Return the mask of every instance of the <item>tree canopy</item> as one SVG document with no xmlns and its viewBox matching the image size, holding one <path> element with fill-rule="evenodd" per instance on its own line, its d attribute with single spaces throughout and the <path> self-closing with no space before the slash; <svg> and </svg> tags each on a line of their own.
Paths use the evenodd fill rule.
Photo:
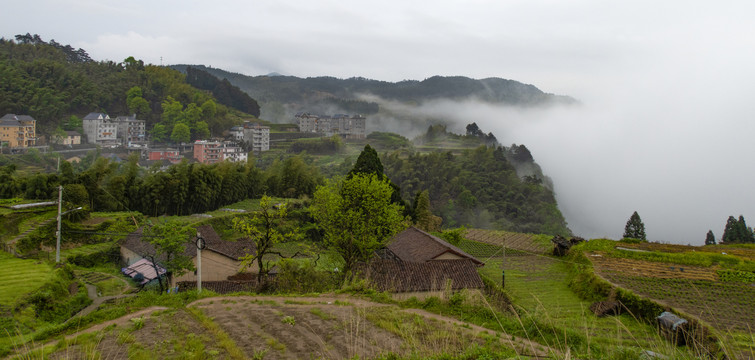
<svg viewBox="0 0 755 360">
<path fill-rule="evenodd" d="M 633 239 L 646 240 L 645 226 L 636 210 L 630 217 L 625 226 L 625 230 L 622 238 L 629 238 Z"/>
<path fill-rule="evenodd" d="M 391 202 L 392 189 L 387 183 L 373 174 L 366 175 L 356 174 L 350 178 L 342 181 L 330 181 L 324 186 L 318 187 L 314 195 L 311 210 L 312 215 L 319 226 L 325 233 L 325 241 L 342 256 L 345 263 L 344 272 L 351 270 L 354 264 L 359 261 L 365 261 L 392 236 L 405 227 L 403 219 L 401 206 Z"/>
<path fill-rule="evenodd" d="M 751 228 L 747 226 L 744 218 L 741 214 L 737 220 L 734 216 L 730 216 L 727 221 L 723 235 L 721 239 L 721 243 L 755 243 L 755 237 Z"/>
</svg>

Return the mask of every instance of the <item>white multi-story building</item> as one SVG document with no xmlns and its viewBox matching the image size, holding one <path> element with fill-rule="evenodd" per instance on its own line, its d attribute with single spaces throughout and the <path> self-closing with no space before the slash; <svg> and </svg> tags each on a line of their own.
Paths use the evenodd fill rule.
<svg viewBox="0 0 755 360">
<path fill-rule="evenodd" d="M 228 142 L 224 142 L 222 146 L 221 156 L 222 160 L 226 161 L 237 162 L 246 162 L 248 158 L 248 154 L 244 150 L 244 149 L 232 143 Z"/>
<path fill-rule="evenodd" d="M 353 115 L 337 114 L 333 116 L 315 115 L 307 113 L 299 113 L 294 116 L 296 117 L 300 132 L 308 132 L 321 133 L 326 136 L 339 135 L 345 138 L 364 139 L 366 135 L 366 118 L 361 115 Z"/>
<path fill-rule="evenodd" d="M 245 123 L 243 130 L 243 140 L 251 145 L 253 151 L 255 152 L 268 151 L 270 146 L 270 127 L 262 125 L 258 123 Z"/>
<path fill-rule="evenodd" d="M 127 145 L 134 143 L 135 144 L 143 144 L 146 140 L 146 120 L 137 120 L 135 114 L 131 116 L 118 116 L 115 120 L 117 127 L 117 137 L 121 140 L 122 144 Z"/>
<path fill-rule="evenodd" d="M 118 128 L 116 123 L 110 119 L 109 115 L 102 113 L 91 112 L 82 119 L 84 132 L 87 137 L 87 142 L 91 144 L 106 145 L 118 145 L 117 134 Z"/>
</svg>

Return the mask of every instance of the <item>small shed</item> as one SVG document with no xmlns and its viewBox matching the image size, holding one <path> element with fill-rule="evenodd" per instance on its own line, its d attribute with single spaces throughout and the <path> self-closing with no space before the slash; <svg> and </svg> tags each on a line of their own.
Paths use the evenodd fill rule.
<svg viewBox="0 0 755 360">
<path fill-rule="evenodd" d="M 688 328 L 689 324 L 688 321 L 670 312 L 667 311 L 662 313 L 657 317 L 659 334 L 667 340 L 678 346 L 685 345 L 688 332 Z"/>
<path fill-rule="evenodd" d="M 166 274 L 166 270 L 146 259 L 141 259 L 128 266 L 129 267 L 122 268 L 121 272 L 125 275 L 133 279 L 137 283 L 142 286 L 158 278 L 158 271 L 160 276 L 164 276 Z"/>
</svg>

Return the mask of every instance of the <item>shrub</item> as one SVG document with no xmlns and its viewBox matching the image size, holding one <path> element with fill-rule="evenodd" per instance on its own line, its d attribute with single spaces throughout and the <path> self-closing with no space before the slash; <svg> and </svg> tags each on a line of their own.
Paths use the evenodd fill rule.
<svg viewBox="0 0 755 360">
<path fill-rule="evenodd" d="M 66 261 L 74 265 L 85 267 L 92 267 L 109 263 L 117 263 L 120 259 L 120 251 L 118 246 L 115 243 L 105 249 L 88 254 L 78 254 L 67 257 Z"/>
<path fill-rule="evenodd" d="M 331 273 L 316 268 L 312 261 L 306 260 L 282 259 L 278 264 L 280 270 L 277 276 L 277 286 L 279 291 L 303 293 L 316 292 L 321 292 L 331 290 L 335 287 L 335 280 Z"/>
</svg>

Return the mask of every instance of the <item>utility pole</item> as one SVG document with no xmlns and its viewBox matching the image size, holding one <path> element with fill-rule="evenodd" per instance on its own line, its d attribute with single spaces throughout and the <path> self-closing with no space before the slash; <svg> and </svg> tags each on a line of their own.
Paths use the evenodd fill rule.
<svg viewBox="0 0 755 360">
<path fill-rule="evenodd" d="M 197 238 L 196 242 L 197 252 L 197 289 L 200 294 L 201 292 L 201 252 L 206 246 L 205 239 L 202 237 L 200 232 L 197 232 Z"/>
<path fill-rule="evenodd" d="M 56 246 L 56 258 L 55 260 L 56 264 L 60 263 L 60 259 L 61 237 L 61 227 L 62 195 L 63 187 L 61 184 L 59 187 L 58 209 L 57 218 L 57 230 L 56 235 L 57 239 Z"/>
</svg>

